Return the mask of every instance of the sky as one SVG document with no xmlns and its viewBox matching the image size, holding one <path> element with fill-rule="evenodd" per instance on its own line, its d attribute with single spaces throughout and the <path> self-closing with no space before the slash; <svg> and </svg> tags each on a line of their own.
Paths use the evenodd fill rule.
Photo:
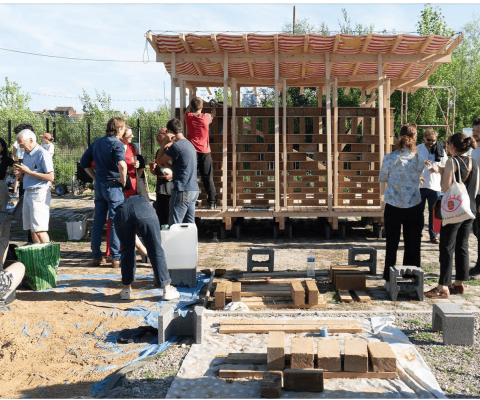
<svg viewBox="0 0 480 400">
<path fill-rule="evenodd" d="M 363 4 L 359 3 L 240 3 L 201 3 L 119 4 L 114 3 L 104 4 L 18 4 L 0 3 L 0 48 L 4 49 L 55 56 L 104 60 L 126 60 L 138 62 L 104 62 L 71 60 L 36 56 L 0 50 L 0 86 L 5 85 L 5 77 L 18 83 L 23 91 L 31 95 L 30 109 L 35 111 L 63 106 L 73 106 L 77 112 L 82 112 L 82 105 L 78 98 L 83 89 L 92 97 L 96 90 L 110 94 L 113 109 L 130 113 L 141 106 L 146 110 L 155 110 L 170 97 L 170 78 L 162 63 L 156 63 L 153 49 L 148 45 L 145 52 L 145 33 L 150 30 L 157 32 L 191 33 L 200 31 L 206 34 L 224 32 L 280 32 L 283 25 L 292 21 L 293 6 L 296 5 L 297 20 L 306 18 L 313 24 L 326 23 L 331 31 L 339 31 L 339 22 L 342 18 L 342 8 L 346 9 L 352 23 L 374 24 L 374 31 L 415 32 L 415 25 L 423 8 L 423 3 L 396 4 L 392 3 Z M 476 15 L 480 15 L 480 4 L 467 4 L 433 3 L 441 8 L 448 26 L 457 32 Z M 205 100 L 209 97 L 207 92 L 200 89 L 199 93 Z"/>
</svg>

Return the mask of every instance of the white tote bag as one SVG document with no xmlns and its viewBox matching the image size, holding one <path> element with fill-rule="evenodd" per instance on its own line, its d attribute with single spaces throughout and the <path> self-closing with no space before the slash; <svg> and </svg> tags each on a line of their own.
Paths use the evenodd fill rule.
<svg viewBox="0 0 480 400">
<path fill-rule="evenodd" d="M 463 182 L 457 182 L 455 176 L 455 172 L 454 170 L 452 184 L 449 190 L 444 193 L 441 206 L 442 221 L 442 225 L 452 224 L 462 222 L 469 219 L 475 219 L 470 207 L 470 198 Z M 457 170 L 461 171 L 457 159 L 451 158 L 457 165 Z M 470 158 L 469 168 L 472 169 L 472 163 Z"/>
</svg>

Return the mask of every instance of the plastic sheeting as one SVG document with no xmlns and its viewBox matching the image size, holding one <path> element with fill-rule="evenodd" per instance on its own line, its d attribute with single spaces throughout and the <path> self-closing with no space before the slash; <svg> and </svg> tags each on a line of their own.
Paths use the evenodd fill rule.
<svg viewBox="0 0 480 400">
<path fill-rule="evenodd" d="M 226 335 L 218 333 L 220 317 L 207 315 L 204 331 L 204 342 L 200 345 L 194 344 L 184 361 L 165 398 L 260 398 L 260 390 L 261 380 L 247 379 L 226 380 L 217 378 L 218 369 L 242 369 L 265 370 L 266 365 L 230 365 L 226 363 L 228 353 L 266 353 L 268 334 L 244 334 Z M 385 316 L 370 319 L 362 318 L 356 319 L 363 326 L 363 332 L 355 334 L 340 334 L 330 335 L 326 340 L 336 339 L 341 341 L 345 339 L 358 338 L 371 342 L 384 340 L 391 344 L 396 355 L 399 372 L 399 379 L 330 379 L 325 381 L 324 392 L 290 392 L 282 390 L 280 398 L 425 398 L 444 397 L 433 375 L 406 336 L 400 330 L 389 325 L 395 318 Z M 286 351 L 290 351 L 289 345 L 292 337 L 301 336 L 320 338 L 318 334 L 287 334 Z M 412 363 L 411 354 L 415 354 L 415 359 Z M 409 357 L 405 357 L 404 351 L 408 351 Z M 379 331 L 375 334 L 372 325 Z"/>
</svg>

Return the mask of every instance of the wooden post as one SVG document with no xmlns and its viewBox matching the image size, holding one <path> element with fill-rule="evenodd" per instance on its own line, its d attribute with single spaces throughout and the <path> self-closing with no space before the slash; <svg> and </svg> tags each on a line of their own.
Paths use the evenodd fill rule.
<svg viewBox="0 0 480 400">
<path fill-rule="evenodd" d="M 404 108 L 403 99 L 403 89 L 401 92 L 401 103 L 400 114 L 401 112 L 400 119 L 400 126 L 404 125 L 403 124 L 403 112 Z"/>
<path fill-rule="evenodd" d="M 326 53 L 325 56 L 326 80 L 326 113 L 327 135 L 327 184 L 328 206 L 328 210 L 331 211 L 332 209 L 332 163 L 331 159 L 332 151 L 332 142 L 331 109 L 330 82 L 330 68 L 329 53 Z"/>
<path fill-rule="evenodd" d="M 236 207 L 237 187 L 236 180 L 237 170 L 236 166 L 237 158 L 236 150 L 237 138 L 237 121 L 236 117 L 237 97 L 236 95 L 237 91 L 236 80 L 234 77 L 231 82 L 232 98 L 232 109 L 231 126 L 232 148 L 232 193 L 233 207 Z"/>
<path fill-rule="evenodd" d="M 180 80 L 179 84 L 180 96 L 180 120 L 182 124 L 183 128 L 183 132 L 185 135 L 186 131 L 186 128 L 184 118 L 185 107 L 186 101 L 185 84 L 185 80 L 181 79 Z"/>
<path fill-rule="evenodd" d="M 338 149 L 338 94 L 338 79 L 336 78 L 334 79 L 333 94 L 333 158 L 334 162 L 333 177 L 334 192 L 333 205 L 338 207 L 338 199 L 339 195 L 338 190 L 338 156 L 339 158 Z"/>
<path fill-rule="evenodd" d="M 382 59 L 382 55 L 380 52 L 378 55 L 378 116 L 379 120 L 378 122 L 379 130 L 378 134 L 379 138 L 379 160 L 380 158 L 379 167 L 381 167 L 383 160 L 385 148 L 385 134 L 384 123 L 385 125 L 384 116 L 384 93 L 383 80 Z M 384 204 L 384 193 L 385 185 L 381 183 L 380 188 L 381 207 L 383 210 Z"/>
<path fill-rule="evenodd" d="M 223 106 L 223 135 L 222 152 L 223 156 L 222 177 L 222 211 L 226 211 L 227 207 L 227 180 L 228 164 L 227 166 L 228 158 L 228 138 L 227 134 L 228 128 L 228 53 L 224 53 L 224 58 L 223 67 L 224 71 Z"/>
<path fill-rule="evenodd" d="M 176 92 L 176 53 L 172 51 L 171 56 L 171 118 L 175 118 L 175 114 Z"/>
<path fill-rule="evenodd" d="M 282 93 L 282 99 L 283 113 L 282 120 L 283 122 L 282 127 L 283 149 L 283 183 L 284 203 L 284 207 L 288 206 L 287 196 L 288 198 L 287 183 L 287 157 L 288 159 L 287 150 L 287 112 L 286 95 L 287 87 L 286 82 L 286 78 L 283 78 Z"/>
<path fill-rule="evenodd" d="M 278 50 L 275 53 L 275 114 L 274 120 L 275 128 L 274 133 L 275 131 L 275 211 L 280 211 L 280 164 L 279 166 L 280 159 L 279 136 L 279 61 Z"/>
<path fill-rule="evenodd" d="M 385 135 L 386 139 L 385 144 L 386 144 L 385 149 L 385 154 L 391 152 L 391 129 L 390 106 L 390 87 L 391 82 L 388 78 L 388 80 L 386 80 L 386 86 L 385 93 L 386 91 L 385 106 L 385 113 L 386 111 L 385 118 Z"/>
</svg>

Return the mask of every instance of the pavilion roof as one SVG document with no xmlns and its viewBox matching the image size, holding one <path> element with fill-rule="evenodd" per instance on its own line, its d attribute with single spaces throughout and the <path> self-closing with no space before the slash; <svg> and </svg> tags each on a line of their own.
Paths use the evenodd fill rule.
<svg viewBox="0 0 480 400">
<path fill-rule="evenodd" d="M 168 72 L 172 74 L 172 63 L 175 59 L 175 78 L 183 79 L 188 86 L 224 86 L 224 63 L 228 62 L 228 78 L 235 78 L 237 85 L 244 86 L 275 86 L 275 61 L 278 57 L 280 79 L 285 78 L 288 86 L 310 87 L 324 86 L 327 76 L 327 64 L 331 80 L 338 78 L 338 87 L 375 87 L 378 83 L 380 67 L 383 77 L 391 81 L 391 89 L 405 90 L 414 87 L 426 86 L 428 77 L 443 63 L 451 62 L 451 54 L 462 40 L 462 36 L 445 37 L 437 35 L 422 36 L 401 34 L 394 35 L 367 34 L 358 36 L 345 34 L 327 36 L 316 34 L 295 35 L 287 34 L 246 34 L 236 35 L 220 33 L 207 35 L 189 34 L 152 34 L 148 32 L 146 36 L 155 52 L 157 61 L 164 63 Z"/>
</svg>

